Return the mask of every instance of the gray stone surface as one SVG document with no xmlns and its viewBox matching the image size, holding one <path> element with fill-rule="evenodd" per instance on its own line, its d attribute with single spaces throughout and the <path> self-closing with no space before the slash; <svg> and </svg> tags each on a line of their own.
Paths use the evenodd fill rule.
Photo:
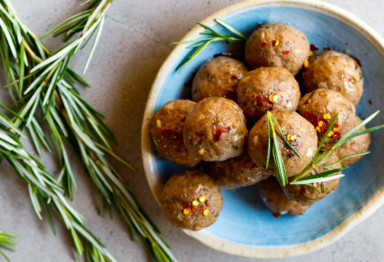
<svg viewBox="0 0 384 262">
<path fill-rule="evenodd" d="M 136 190 L 139 201 L 143 207 L 162 231 L 164 239 L 170 244 L 176 256 L 181 261 L 254 261 L 246 258 L 236 257 L 217 252 L 201 244 L 170 225 L 166 220 L 151 193 L 144 176 L 140 153 L 140 132 L 142 116 L 150 87 L 158 69 L 172 49 L 171 41 L 178 40 L 193 26 L 195 21 L 203 19 L 211 13 L 229 5 L 241 1 L 217 0 L 149 0 L 145 1 L 131 0 L 115 0 L 108 14 L 100 43 L 86 77 L 93 89 L 82 90 L 83 97 L 106 115 L 106 121 L 115 133 L 119 145 L 115 150 L 136 167 L 138 172 L 132 173 L 122 167 L 118 168 L 129 184 Z M 39 261 L 44 262 L 53 261 L 57 262 L 76 261 L 67 232 L 57 223 L 57 237 L 53 236 L 46 222 L 40 222 L 36 217 L 30 205 L 26 186 L 14 173 L 6 163 L 2 163 L 0 167 L 0 229 L 18 234 L 17 253 L 8 253 L 12 261 L 19 262 Z M 384 261 L 384 223 L 384 209 L 380 208 L 374 215 L 354 228 L 339 240 L 327 247 L 310 254 L 283 260 L 288 262 L 327 261 Z M 75 197 L 73 204 L 87 219 L 87 225 L 101 240 L 118 261 L 148 261 L 139 243 L 130 240 L 121 220 L 117 216 L 112 222 L 106 215 L 98 216 L 94 205 L 95 193 L 86 177 L 81 175 L 82 171 L 79 165 L 74 165 L 75 172 L 79 173 L 80 191 Z M 19 0 L 13 1 L 22 20 L 39 36 L 58 23 L 78 10 L 80 1 L 40 0 Z M 371 25 L 380 35 L 384 36 L 384 21 L 381 14 L 384 4 L 382 0 L 361 1 L 357 0 L 327 0 L 350 11 Z M 72 66 L 79 69 L 84 65 L 87 49 L 76 55 L 72 62 Z M 53 50 L 57 49 L 61 44 L 59 39 L 48 38 L 43 41 Z M 42 158 L 50 171 L 57 172 L 57 167 L 52 164 L 52 159 L 47 155 Z"/>
</svg>

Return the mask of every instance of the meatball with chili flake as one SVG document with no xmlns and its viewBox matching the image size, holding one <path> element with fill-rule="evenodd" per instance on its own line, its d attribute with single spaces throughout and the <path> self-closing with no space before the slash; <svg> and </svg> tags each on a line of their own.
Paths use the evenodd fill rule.
<svg viewBox="0 0 384 262">
<path fill-rule="evenodd" d="M 315 128 L 305 119 L 297 113 L 287 110 L 277 110 L 270 111 L 287 142 L 295 149 L 300 156 L 300 158 L 288 147 L 282 138 L 278 134 L 277 138 L 286 171 L 288 177 L 293 176 L 300 172 L 312 159 L 317 149 L 317 138 Z M 260 167 L 265 167 L 268 154 L 268 124 L 267 115 L 265 115 L 254 125 L 249 134 L 248 141 L 248 151 L 253 163 Z M 268 171 L 275 175 L 275 168 L 271 153 L 270 158 Z M 276 127 L 274 125 L 274 130 L 278 132 Z"/>
<path fill-rule="evenodd" d="M 244 149 L 246 138 L 248 131 L 246 127 L 245 118 L 242 110 L 234 101 L 221 97 L 210 97 L 204 99 L 197 103 L 186 119 L 185 122 L 183 137 L 186 148 L 193 154 L 205 161 L 223 161 L 241 155 Z"/>
<path fill-rule="evenodd" d="M 260 182 L 260 194 L 262 199 L 264 203 L 271 211 L 277 219 L 280 215 L 286 214 L 297 215 L 301 215 L 311 206 L 313 202 L 300 202 L 293 200 L 287 199 L 284 193 L 282 188 L 279 183 L 275 177 L 271 177 L 266 180 Z"/>
<path fill-rule="evenodd" d="M 200 68 L 194 78 L 192 88 L 193 101 L 199 101 L 207 97 L 216 96 L 224 97 L 229 99 L 236 100 L 236 92 L 239 81 L 248 70 L 243 62 L 226 56 L 219 56 L 204 63 Z"/>
<path fill-rule="evenodd" d="M 310 45 L 305 35 L 301 31 L 290 25 L 282 23 L 269 22 L 258 27 L 247 40 L 245 50 L 245 57 L 250 67 L 255 68 L 262 66 L 279 66 L 284 67 L 294 75 L 299 72 L 305 62 L 308 58 L 310 53 Z"/>
<path fill-rule="evenodd" d="M 338 92 L 328 89 L 316 89 L 316 90 L 303 96 L 300 101 L 298 109 L 299 113 L 312 123 L 317 132 L 319 141 L 320 142 L 327 130 L 333 118 L 338 114 L 338 117 L 335 125 L 329 134 L 327 139 L 325 141 L 324 148 L 328 149 L 338 141 L 338 139 L 352 128 L 347 124 L 354 120 L 355 114 L 355 108 L 353 104 Z"/>
<path fill-rule="evenodd" d="M 301 95 L 299 85 L 291 73 L 285 68 L 274 66 L 276 67 L 261 67 L 247 73 L 244 76 L 240 81 L 237 91 L 238 103 L 243 110 L 248 120 L 255 121 L 262 117 L 268 110 L 279 109 L 286 109 L 294 111 L 297 109 Z"/>
<path fill-rule="evenodd" d="M 183 143 L 183 134 L 185 119 L 196 103 L 188 100 L 175 100 L 167 103 L 156 113 L 152 120 L 150 132 L 156 149 L 165 159 L 176 164 L 186 166 L 196 166 L 200 161 L 200 157 L 189 153 Z"/>
<path fill-rule="evenodd" d="M 307 68 L 303 73 L 303 84 L 306 92 L 310 92 L 318 88 L 330 89 L 339 92 L 355 105 L 358 104 L 363 92 L 363 77 L 361 69 L 358 63 L 354 58 L 342 53 L 335 51 L 326 51 L 312 58 Z"/>
<path fill-rule="evenodd" d="M 187 229 L 195 230 L 199 230 L 213 224 L 217 219 L 222 208 L 223 198 L 219 187 L 208 175 L 195 170 L 189 170 L 174 175 L 167 181 L 162 192 L 160 200 L 161 207 L 167 218 L 174 226 Z"/>
</svg>

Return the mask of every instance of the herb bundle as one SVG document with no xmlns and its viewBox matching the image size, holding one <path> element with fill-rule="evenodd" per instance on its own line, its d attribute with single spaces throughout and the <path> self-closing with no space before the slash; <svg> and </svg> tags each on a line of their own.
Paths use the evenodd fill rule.
<svg viewBox="0 0 384 262">
<path fill-rule="evenodd" d="M 69 61 L 77 51 L 88 43 L 95 33 L 95 40 L 86 64 L 86 69 L 94 51 L 101 32 L 106 10 L 112 1 L 106 0 L 86 1 L 90 5 L 87 10 L 65 21 L 53 30 L 54 34 L 67 33 L 67 40 L 76 33 L 81 32 L 79 37 L 54 53 L 50 53 L 38 38 L 26 27 L 19 20 L 9 0 L 0 0 L 0 17 L 4 23 L 0 23 L 2 38 L 0 54 L 10 82 L 9 88 L 14 97 L 17 117 L 13 118 L 15 125 L 20 128 L 27 127 L 31 138 L 38 152 L 44 147 L 50 150 L 50 146 L 41 125 L 36 116 L 39 108 L 47 125 L 61 165 L 61 172 L 58 180 L 62 182 L 62 191 L 72 199 L 73 188 L 77 189 L 75 176 L 70 167 L 71 163 L 67 151 L 71 147 L 79 156 L 86 172 L 96 186 L 101 211 L 103 198 L 109 211 L 115 210 L 122 215 L 128 226 L 131 235 L 136 235 L 148 250 L 150 256 L 153 260 L 166 261 L 176 261 L 168 247 L 160 237 L 158 230 L 145 214 L 137 202 L 132 191 L 124 183 L 122 178 L 108 160 L 108 155 L 113 157 L 133 170 L 131 166 L 120 158 L 113 152 L 109 141 L 113 141 L 113 134 L 102 120 L 103 116 L 80 97 L 76 88 L 76 82 L 88 86 L 81 77 L 68 67 Z M 73 236 L 76 248 L 78 240 Z"/>
<path fill-rule="evenodd" d="M 1 256 L 9 262 L 10 261 L 8 257 L 6 255 L 1 249 L 2 248 L 11 251 L 15 251 L 13 247 L 12 246 L 16 244 L 15 242 L 10 239 L 17 237 L 16 236 L 15 234 L 14 234 L 3 232 L 0 231 L 0 258 Z"/>
</svg>

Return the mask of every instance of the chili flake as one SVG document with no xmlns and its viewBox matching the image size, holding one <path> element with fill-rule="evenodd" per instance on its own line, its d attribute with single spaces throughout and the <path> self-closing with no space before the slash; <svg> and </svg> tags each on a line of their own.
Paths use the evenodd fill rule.
<svg viewBox="0 0 384 262">
<path fill-rule="evenodd" d="M 246 161 L 245 163 L 244 161 L 243 168 L 249 168 L 250 166 L 250 162 Z"/>
<path fill-rule="evenodd" d="M 202 203 L 206 201 L 206 197 L 203 195 L 199 197 L 199 201 Z"/>
<path fill-rule="evenodd" d="M 323 117 L 326 121 L 327 120 L 331 118 L 330 114 L 327 113 L 323 115 Z"/>
<path fill-rule="evenodd" d="M 200 203 L 196 200 L 193 200 L 192 203 L 193 206 L 198 206 L 199 204 Z"/>
<path fill-rule="evenodd" d="M 279 218 L 280 217 L 280 213 L 279 212 L 275 212 L 271 214 L 276 218 Z"/>
<path fill-rule="evenodd" d="M 291 52 L 287 50 L 283 51 L 284 56 L 285 55 L 287 55 Z"/>
<path fill-rule="evenodd" d="M 273 40 L 272 43 L 274 46 L 278 46 L 280 42 L 278 41 L 280 40 Z"/>
<path fill-rule="evenodd" d="M 198 212 L 196 211 L 198 210 L 194 207 L 192 207 L 191 211 L 194 213 Z"/>
<path fill-rule="evenodd" d="M 335 132 L 332 136 L 333 139 L 339 138 L 341 136 L 340 132 Z"/>
<path fill-rule="evenodd" d="M 208 216 L 209 214 L 209 210 L 208 209 L 204 209 L 203 214 L 204 216 Z"/>
<path fill-rule="evenodd" d="M 261 45 L 263 47 L 267 45 L 267 42 L 262 42 Z"/>
</svg>

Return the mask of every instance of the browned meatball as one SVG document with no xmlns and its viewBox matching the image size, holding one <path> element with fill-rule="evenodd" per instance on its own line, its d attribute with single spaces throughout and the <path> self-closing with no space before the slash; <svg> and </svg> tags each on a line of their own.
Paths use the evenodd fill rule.
<svg viewBox="0 0 384 262">
<path fill-rule="evenodd" d="M 174 226 L 187 229 L 198 230 L 207 227 L 215 222 L 222 208 L 222 202 L 223 200 L 220 188 L 208 175 L 194 170 L 190 170 L 175 174 L 169 179 L 165 185 L 161 197 L 161 206 L 167 218 Z"/>
<path fill-rule="evenodd" d="M 207 163 L 207 172 L 215 181 L 217 183 L 224 188 L 231 189 L 237 188 L 245 186 L 249 186 L 257 183 L 267 178 L 269 175 L 264 168 L 257 167 L 256 165 L 252 163 L 247 151 L 245 151 L 242 155 L 238 157 L 229 159 L 225 161 L 220 161 Z"/>
<path fill-rule="evenodd" d="M 336 149 L 335 152 L 338 156 L 340 159 L 349 155 L 353 154 L 362 153 L 368 151 L 368 149 L 371 143 L 371 137 L 370 133 L 366 133 L 366 134 L 361 135 L 354 138 L 350 140 Z M 357 156 L 355 157 L 351 157 L 344 160 L 340 163 L 344 166 L 348 166 L 355 163 L 360 160 L 363 156 Z M 349 122 L 348 123 L 348 129 L 351 129 L 360 123 L 361 123 L 361 120 L 356 116 Z M 365 125 L 359 131 L 366 129 Z"/>
<path fill-rule="evenodd" d="M 274 213 L 280 214 L 284 214 L 288 213 L 292 215 L 302 215 L 312 204 L 312 202 L 305 202 L 305 203 L 287 199 L 279 183 L 275 177 L 271 177 L 266 180 L 260 182 L 261 187 L 260 188 L 260 194 L 265 205 Z"/>
<path fill-rule="evenodd" d="M 306 92 L 310 92 L 318 88 L 322 88 L 329 89 L 340 92 L 345 97 L 355 105 L 358 104 L 363 92 L 363 77 L 360 66 L 357 63 L 354 58 L 342 53 L 335 51 L 326 51 L 317 56 L 314 56 L 304 73 L 303 82 Z"/>
<path fill-rule="evenodd" d="M 176 164 L 186 166 L 194 166 L 200 162 L 200 157 L 189 153 L 183 143 L 183 134 L 185 119 L 196 103 L 188 100 L 175 100 L 167 103 L 156 113 L 152 120 L 150 132 L 157 151 L 167 160 Z"/>
<path fill-rule="evenodd" d="M 244 110 L 244 112 L 248 119 L 255 121 L 264 115 L 268 110 L 279 109 L 286 109 L 294 111 L 297 109 L 301 95 L 299 85 L 291 73 L 286 68 L 276 67 L 261 67 L 247 73 L 244 76 L 240 81 L 237 92 L 239 106 Z"/>
<path fill-rule="evenodd" d="M 197 102 L 207 97 L 215 96 L 224 97 L 229 99 L 236 100 L 236 92 L 239 81 L 247 71 L 247 69 L 243 62 L 237 60 L 226 56 L 220 56 L 206 62 L 201 66 L 193 80 L 192 91 L 193 100 Z"/>
<path fill-rule="evenodd" d="M 340 178 L 336 179 L 327 182 L 321 183 L 317 183 L 313 184 L 321 191 L 319 192 L 314 188 L 304 185 L 287 185 L 283 188 L 284 194 L 285 192 L 287 198 L 293 200 L 301 202 L 316 201 L 322 199 L 334 191 L 337 187 L 339 183 Z M 321 173 L 333 169 L 341 168 L 341 164 L 338 163 L 330 167 L 315 169 L 312 173 L 312 175 L 320 174 Z M 329 165 L 335 163 L 340 159 L 334 154 L 333 154 L 325 160 L 321 165 Z M 336 173 L 331 175 L 331 176 L 340 174 L 341 172 Z"/>
<path fill-rule="evenodd" d="M 310 121 L 315 127 L 317 131 L 319 141 L 321 140 L 328 127 L 329 124 L 338 112 L 338 119 L 330 137 L 326 139 L 324 147 L 329 148 L 342 136 L 351 129 L 347 124 L 348 122 L 353 120 L 355 113 L 355 108 L 353 104 L 338 92 L 328 89 L 317 89 L 301 98 L 298 109 L 300 114 Z"/>
<path fill-rule="evenodd" d="M 242 110 L 234 101 L 220 97 L 208 97 L 197 103 L 186 119 L 184 129 L 184 143 L 187 149 L 194 154 L 201 157 L 204 161 L 223 161 L 230 158 L 238 156 L 243 152 L 246 138 L 248 132 L 245 123 L 245 119 Z"/>
<path fill-rule="evenodd" d="M 287 176 L 293 176 L 300 172 L 312 159 L 317 147 L 317 138 L 315 129 L 309 122 L 297 113 L 287 110 L 272 110 L 272 114 L 283 134 L 287 139 L 293 148 L 298 152 L 301 157 L 301 159 L 292 152 L 279 135 L 277 136 L 287 174 Z M 249 154 L 253 162 L 259 167 L 265 167 L 267 155 L 268 136 L 267 115 L 265 115 L 258 121 L 256 123 L 249 133 L 248 144 L 248 148 Z M 274 164 L 271 156 L 269 169 L 274 170 Z"/>
<path fill-rule="evenodd" d="M 306 37 L 302 32 L 290 25 L 281 23 L 270 22 L 260 26 L 258 29 L 253 32 L 246 42 L 245 53 L 245 57 L 250 67 L 255 68 L 262 66 L 281 66 L 287 68 L 294 76 L 302 67 L 304 61 L 308 59 L 310 51 L 310 46 Z"/>
</svg>

